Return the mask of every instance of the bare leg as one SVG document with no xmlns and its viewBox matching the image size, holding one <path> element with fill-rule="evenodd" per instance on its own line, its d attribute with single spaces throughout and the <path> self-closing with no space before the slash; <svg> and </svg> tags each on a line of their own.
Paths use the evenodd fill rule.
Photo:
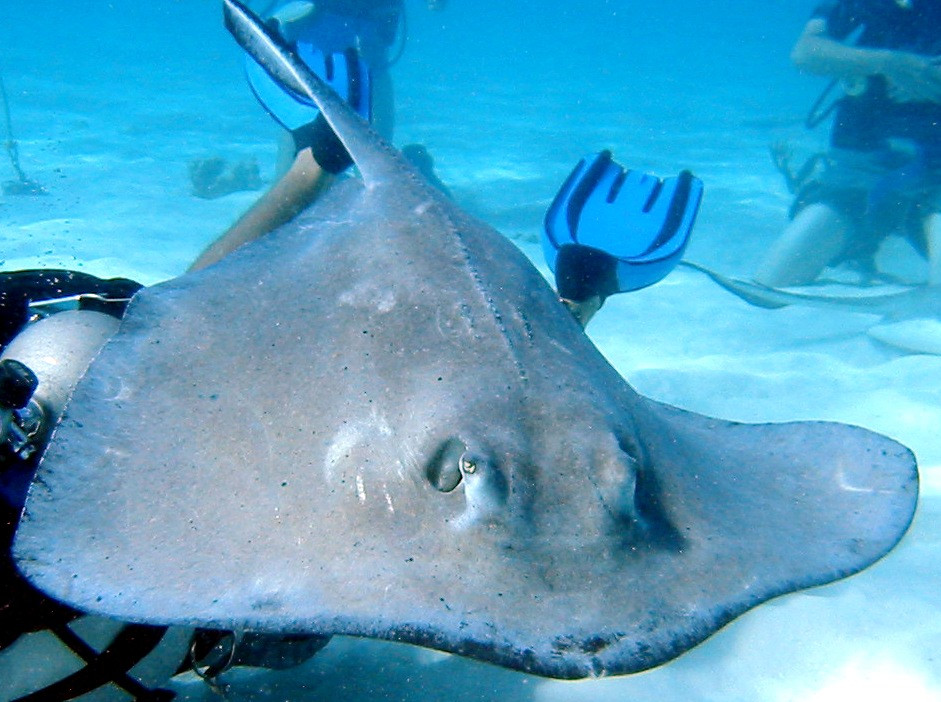
<svg viewBox="0 0 941 702">
<path fill-rule="evenodd" d="M 287 172 L 247 211 L 218 239 L 205 249 L 190 267 L 191 271 L 201 269 L 216 262 L 240 246 L 256 239 L 290 220 L 311 203 L 329 182 L 332 177 L 320 168 L 308 148 L 299 152 Z"/>
<path fill-rule="evenodd" d="M 294 141 L 285 131 L 279 143 L 279 157 L 277 167 L 278 179 L 268 191 L 226 231 L 203 251 L 190 267 L 190 271 L 200 270 L 216 262 L 239 247 L 264 235 L 293 218 L 312 203 L 334 178 L 318 165 L 310 148 L 303 149 L 290 159 Z M 372 76 L 373 124 L 379 133 L 391 140 L 394 125 L 392 80 L 388 71 L 378 71 Z"/>
<path fill-rule="evenodd" d="M 828 205 L 815 203 L 801 210 L 770 249 L 756 271 L 755 280 L 762 284 L 775 287 L 802 285 L 813 281 L 832 258 L 839 253 L 851 231 L 851 225 L 844 217 Z"/>
<path fill-rule="evenodd" d="M 927 281 L 929 285 L 941 286 L 941 213 L 934 213 L 927 218 L 925 225 L 927 244 L 928 266 L 928 279 Z"/>
</svg>

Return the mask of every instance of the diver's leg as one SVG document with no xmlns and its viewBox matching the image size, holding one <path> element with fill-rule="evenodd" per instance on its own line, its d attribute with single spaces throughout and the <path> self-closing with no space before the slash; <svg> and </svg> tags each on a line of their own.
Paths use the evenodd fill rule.
<svg viewBox="0 0 941 702">
<path fill-rule="evenodd" d="M 941 213 L 934 213 L 929 215 L 925 222 L 925 227 L 926 243 L 928 263 L 928 272 L 927 281 L 929 285 L 941 286 Z"/>
<path fill-rule="evenodd" d="M 224 233 L 200 254 L 189 270 L 198 270 L 216 262 L 237 248 L 264 235 L 293 218 L 313 202 L 332 180 L 331 175 L 342 173 L 353 161 L 322 115 L 315 108 L 310 108 L 311 122 L 291 127 L 288 136 L 283 135 L 279 143 L 279 156 L 276 170 L 278 178 L 272 187 Z M 375 80 L 373 100 L 379 105 L 373 108 L 389 126 L 377 125 L 380 131 L 392 129 L 391 83 L 385 70 Z M 345 71 L 350 82 L 344 91 L 339 85 L 343 95 L 348 98 L 354 95 L 352 77 L 357 71 Z M 359 61 L 352 50 L 343 54 L 334 54 L 334 60 Z M 368 103 L 365 93 L 354 107 L 361 111 Z M 327 73 L 325 61 L 322 72 Z M 270 109 L 268 102 L 261 101 Z"/>
<path fill-rule="evenodd" d="M 331 175 L 322 169 L 314 159 L 310 147 L 298 152 L 290 168 L 269 190 L 224 233 L 200 254 L 190 267 L 191 271 L 202 269 L 216 262 L 240 246 L 256 239 L 292 219 L 312 202 L 331 180 Z"/>
<path fill-rule="evenodd" d="M 773 244 L 756 271 L 754 278 L 759 283 L 775 287 L 800 285 L 812 282 L 832 259 L 840 253 L 851 231 L 851 224 L 844 216 L 827 204 L 813 203 L 801 210 L 790 223 L 777 241 Z"/>
</svg>

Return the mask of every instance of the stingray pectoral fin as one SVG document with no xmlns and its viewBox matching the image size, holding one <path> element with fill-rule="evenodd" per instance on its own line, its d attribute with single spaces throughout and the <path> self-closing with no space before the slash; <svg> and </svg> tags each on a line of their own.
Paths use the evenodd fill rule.
<svg viewBox="0 0 941 702">
<path fill-rule="evenodd" d="M 654 473 L 650 498 L 659 504 L 664 518 L 686 542 L 691 551 L 701 547 L 720 556 L 716 564 L 716 600 L 722 602 L 724 588 L 731 594 L 737 588 L 741 599 L 731 596 L 727 619 L 771 596 L 833 581 L 861 570 L 885 555 L 902 538 L 913 517 L 919 491 L 915 458 L 907 448 L 886 437 L 856 426 L 827 422 L 805 422 L 748 425 L 706 417 L 650 401 L 652 425 L 644 431 L 648 461 Z"/>
</svg>

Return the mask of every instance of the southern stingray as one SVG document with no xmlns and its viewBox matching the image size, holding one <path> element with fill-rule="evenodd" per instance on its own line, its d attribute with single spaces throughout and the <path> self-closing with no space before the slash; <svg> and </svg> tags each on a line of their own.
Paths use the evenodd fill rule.
<svg viewBox="0 0 941 702">
<path fill-rule="evenodd" d="M 79 608 L 131 621 L 259 631 L 357 635 L 409 642 L 562 679 L 628 673 L 656 666 L 694 646 L 736 616 L 772 597 L 845 577 L 875 562 L 898 542 L 911 521 L 918 493 L 913 454 L 896 442 L 858 427 L 821 422 L 750 426 L 697 415 L 639 396 L 604 359 L 527 258 L 513 244 L 432 189 L 235 0 L 225 0 L 226 22 L 241 44 L 284 84 L 311 96 L 350 152 L 362 177 L 340 182 L 298 219 L 207 269 L 144 290 L 135 296 L 120 327 L 79 383 L 35 478 L 14 547 L 20 566 L 36 586 Z"/>
<path fill-rule="evenodd" d="M 751 305 L 767 309 L 778 309 L 794 305 L 840 310 L 880 316 L 881 321 L 866 332 L 873 338 L 906 351 L 941 355 L 941 320 L 937 317 L 941 306 L 941 285 L 921 285 L 886 293 L 841 295 L 825 294 L 775 288 L 755 282 L 726 276 L 699 264 L 689 261 L 681 261 L 683 265 L 703 273 L 719 286 Z"/>
</svg>

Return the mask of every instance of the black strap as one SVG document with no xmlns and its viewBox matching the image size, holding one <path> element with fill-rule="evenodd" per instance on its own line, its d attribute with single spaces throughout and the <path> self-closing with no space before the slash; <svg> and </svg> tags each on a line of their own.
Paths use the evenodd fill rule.
<svg viewBox="0 0 941 702">
<path fill-rule="evenodd" d="M 44 595 L 26 581 L 17 569 L 13 561 L 11 550 L 13 536 L 19 517 L 19 510 L 8 504 L 0 497 L 0 564 L 0 651 L 12 644 L 23 634 L 65 625 L 80 615 L 76 611 Z"/>
<path fill-rule="evenodd" d="M 310 147 L 314 159 L 323 170 L 334 175 L 341 173 L 353 163 L 353 159 L 321 113 L 319 113 L 314 121 L 293 131 L 292 136 L 297 151 Z M 365 83 L 361 64 L 355 49 L 350 48 L 343 52 L 349 80 L 347 102 L 357 112 L 366 98 L 363 94 Z M 329 54 L 324 57 L 328 75 L 333 73 L 333 56 Z"/>
<path fill-rule="evenodd" d="M 557 292 L 561 298 L 577 302 L 585 302 L 596 296 L 603 300 L 618 292 L 617 269 L 617 259 L 603 251 L 579 244 L 564 244 L 558 251 L 555 276 Z"/>
<path fill-rule="evenodd" d="M 74 673 L 48 686 L 12 701 L 17 702 L 66 702 L 108 684 L 114 684 L 133 696 L 135 700 L 143 702 L 168 702 L 176 697 L 175 693 L 169 690 L 149 688 L 131 676 L 128 672 L 156 648 L 166 632 L 167 628 L 139 625 L 125 625 L 104 651 L 98 653 L 67 626 L 57 626 L 51 630 L 65 645 L 85 661 L 86 665 Z"/>
<path fill-rule="evenodd" d="M 175 693 L 163 689 L 151 690 L 127 673 L 156 648 L 166 632 L 167 628 L 136 625 L 125 625 L 106 649 L 99 653 L 68 627 L 69 623 L 81 616 L 78 612 L 44 595 L 32 586 L 19 574 L 12 560 L 10 545 L 18 515 L 17 511 L 0 501 L 0 582 L 0 651 L 15 642 L 22 635 L 42 630 L 49 630 L 67 647 L 80 657 L 86 664 L 82 669 L 50 685 L 12 702 L 65 702 L 107 684 L 112 683 L 133 695 L 135 699 L 150 702 L 166 702 L 175 698 Z"/>
<path fill-rule="evenodd" d="M 142 286 L 137 282 L 122 278 L 104 280 L 88 274 L 75 271 L 59 269 L 37 269 L 5 272 L 0 273 L 0 347 L 5 346 L 29 320 L 29 305 L 34 302 L 86 294 L 124 300 L 129 299 Z M 117 311 L 117 317 L 123 313 L 123 307 Z"/>
</svg>

